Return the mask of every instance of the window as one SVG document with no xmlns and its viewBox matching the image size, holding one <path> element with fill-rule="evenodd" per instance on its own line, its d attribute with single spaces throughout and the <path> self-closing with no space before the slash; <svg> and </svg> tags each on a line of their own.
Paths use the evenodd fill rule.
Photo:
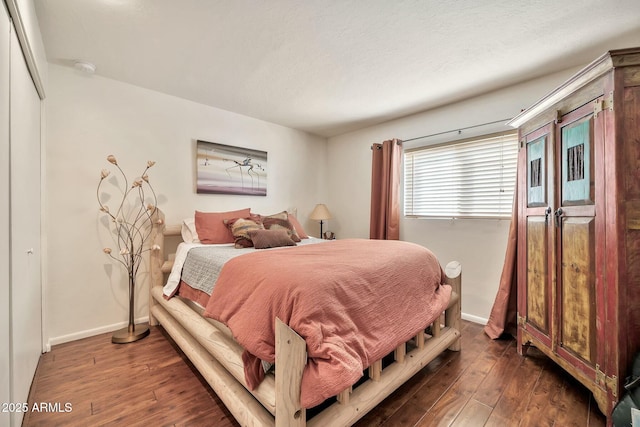
<svg viewBox="0 0 640 427">
<path fill-rule="evenodd" d="M 404 201 L 405 215 L 415 217 L 480 218 L 507 218 L 511 216 L 515 183 L 518 146 L 517 133 L 511 132 L 475 138 L 459 142 L 425 147 L 406 151 L 404 157 Z"/>
</svg>

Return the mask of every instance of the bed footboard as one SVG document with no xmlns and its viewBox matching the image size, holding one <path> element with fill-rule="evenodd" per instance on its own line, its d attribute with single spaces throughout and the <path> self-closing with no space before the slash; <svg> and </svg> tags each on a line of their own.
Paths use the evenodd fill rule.
<svg viewBox="0 0 640 427">
<path fill-rule="evenodd" d="M 174 317 L 160 305 L 155 305 L 152 310 L 156 318 L 167 332 L 186 355 L 236 419 L 244 426 L 275 426 L 275 417 L 249 393 L 246 388 L 231 375 L 197 340 L 189 331 L 182 327 Z"/>
<path fill-rule="evenodd" d="M 354 423 L 380 403 L 394 391 L 443 352 L 448 349 L 456 351 L 460 351 L 461 309 L 461 267 L 459 262 L 450 262 L 445 269 L 446 281 L 451 286 L 453 291 L 449 305 L 442 317 L 433 322 L 429 329 L 431 333 L 422 332 L 406 343 L 401 344 L 394 352 L 394 362 L 383 369 L 381 361 L 375 362 L 369 370 L 369 380 L 354 389 L 349 388 L 338 395 L 338 401 L 302 425 L 314 426 L 341 425 L 350 425 Z M 277 400 L 285 397 L 276 395 Z"/>
<path fill-rule="evenodd" d="M 169 274 L 173 262 L 166 247 L 166 237 L 174 238 L 180 236 L 180 226 L 165 226 L 163 213 L 158 211 L 154 229 L 153 244 L 160 248 L 151 251 L 149 317 L 151 325 L 161 324 L 222 400 L 233 415 L 244 426 L 302 426 L 351 425 L 377 405 L 416 373 L 446 350 L 460 351 L 461 311 L 461 265 L 457 262 L 451 262 L 444 269 L 446 283 L 453 287 L 449 305 L 445 311 L 427 330 L 418 334 L 409 341 L 398 346 L 394 352 L 394 361 L 383 369 L 382 361 L 375 361 L 369 369 L 369 379 L 355 388 L 350 387 L 339 394 L 335 403 L 307 421 L 305 409 L 300 405 L 300 388 L 303 370 L 306 363 L 306 344 L 300 336 L 280 320 L 276 318 L 276 366 L 287 366 L 275 376 L 267 376 L 264 382 L 251 393 L 245 386 L 240 346 L 178 299 L 164 300 L 162 292 L 165 274 Z"/>
</svg>

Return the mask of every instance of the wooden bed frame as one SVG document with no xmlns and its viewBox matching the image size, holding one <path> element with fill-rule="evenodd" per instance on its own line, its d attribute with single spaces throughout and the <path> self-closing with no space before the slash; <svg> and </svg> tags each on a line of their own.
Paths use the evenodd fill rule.
<svg viewBox="0 0 640 427">
<path fill-rule="evenodd" d="M 303 426 L 352 425 L 421 369 L 447 349 L 460 351 L 461 309 L 461 268 L 459 262 L 451 262 L 445 267 L 446 282 L 452 286 L 453 291 L 450 304 L 442 316 L 430 326 L 430 333 L 421 333 L 395 349 L 393 362 L 383 369 L 381 359 L 369 367 L 369 379 L 356 387 L 345 390 L 337 396 L 337 401 L 307 421 L 305 409 L 300 405 L 300 387 L 303 370 L 306 363 L 306 346 L 304 340 L 284 323 L 276 318 L 276 366 L 287 366 L 275 375 L 267 375 L 262 383 L 252 392 L 245 385 L 241 346 L 233 340 L 226 326 L 200 316 L 180 298 L 164 299 L 162 289 L 165 283 L 165 274 L 170 273 L 174 255 L 167 251 L 165 245 L 172 246 L 182 241 L 180 225 L 165 226 L 163 213 L 158 211 L 152 236 L 152 244 L 156 249 L 151 251 L 150 276 L 149 324 L 154 325 L 160 323 L 195 366 L 238 421 L 244 426 Z"/>
</svg>

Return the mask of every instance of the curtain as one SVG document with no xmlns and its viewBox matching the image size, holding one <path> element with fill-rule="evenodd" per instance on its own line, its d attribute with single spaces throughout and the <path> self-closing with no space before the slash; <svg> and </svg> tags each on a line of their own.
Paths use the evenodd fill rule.
<svg viewBox="0 0 640 427">
<path fill-rule="evenodd" d="M 399 240 L 400 209 L 399 193 L 401 158 L 402 152 L 401 141 L 394 139 L 372 145 L 372 168 L 371 201 L 370 238 L 376 239 Z"/>
<path fill-rule="evenodd" d="M 489 318 L 488 322 L 483 331 L 491 338 L 495 339 L 499 338 L 503 333 L 508 333 L 515 337 L 517 328 L 517 252 L 518 220 L 518 193 L 516 184 L 516 191 L 514 191 L 512 215 L 504 263 L 502 271 L 498 290 Z"/>
</svg>

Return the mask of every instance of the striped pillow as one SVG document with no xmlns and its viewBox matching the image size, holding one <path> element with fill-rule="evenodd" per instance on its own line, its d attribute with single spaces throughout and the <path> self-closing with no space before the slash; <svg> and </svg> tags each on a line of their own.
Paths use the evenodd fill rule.
<svg viewBox="0 0 640 427">
<path fill-rule="evenodd" d="M 224 222 L 231 232 L 234 238 L 235 248 L 244 248 L 253 246 L 252 240 L 249 234 L 250 231 L 264 229 L 264 228 L 258 217 L 251 217 L 249 218 L 241 218 L 225 219 Z"/>
</svg>

